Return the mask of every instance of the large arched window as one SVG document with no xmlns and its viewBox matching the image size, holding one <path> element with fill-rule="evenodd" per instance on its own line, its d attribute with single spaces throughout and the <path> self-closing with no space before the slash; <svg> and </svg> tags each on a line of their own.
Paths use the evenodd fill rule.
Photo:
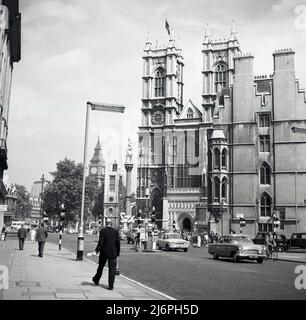
<svg viewBox="0 0 306 320">
<path fill-rule="evenodd" d="M 187 112 L 187 119 L 191 119 L 194 118 L 194 113 L 192 109 L 190 107 Z"/>
<path fill-rule="evenodd" d="M 215 177 L 214 180 L 214 202 L 220 202 L 220 181 L 218 177 Z"/>
<path fill-rule="evenodd" d="M 165 73 L 163 69 L 161 68 L 160 68 L 156 71 L 155 78 L 155 97 L 164 97 L 165 95 Z"/>
<path fill-rule="evenodd" d="M 226 200 L 227 198 L 227 179 L 225 176 L 222 180 L 222 186 L 221 190 L 222 188 L 221 195 L 222 199 Z"/>
<path fill-rule="evenodd" d="M 226 87 L 227 80 L 226 79 L 226 67 L 224 63 L 218 63 L 215 70 L 215 89 L 217 93 L 218 88 L 218 84 L 220 84 L 222 89 L 223 88 Z"/>
<path fill-rule="evenodd" d="M 267 165 L 269 164 L 265 162 L 261 165 L 260 170 L 260 184 L 266 185 L 270 185 L 271 183 L 271 170 L 269 165 Z"/>
<path fill-rule="evenodd" d="M 214 168 L 218 170 L 220 170 L 220 150 L 217 148 L 215 148 L 214 153 Z"/>
<path fill-rule="evenodd" d="M 222 169 L 226 170 L 227 168 L 227 150 L 225 149 L 223 149 L 222 154 L 222 162 L 221 166 L 222 164 Z"/>
<path fill-rule="evenodd" d="M 272 200 L 269 194 L 265 193 L 263 193 L 260 199 L 260 215 L 266 217 L 271 217 L 271 210 Z"/>
</svg>

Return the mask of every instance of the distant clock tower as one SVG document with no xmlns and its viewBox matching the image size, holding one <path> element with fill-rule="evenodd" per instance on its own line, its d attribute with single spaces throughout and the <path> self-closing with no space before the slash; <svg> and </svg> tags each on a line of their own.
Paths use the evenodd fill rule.
<svg viewBox="0 0 306 320">
<path fill-rule="evenodd" d="M 104 187 L 105 175 L 105 162 L 103 158 L 101 145 L 100 141 L 98 137 L 98 141 L 94 151 L 94 155 L 90 161 L 89 168 L 89 175 L 94 176 L 95 176 L 98 181 L 98 186 L 100 189 L 103 185 Z"/>
</svg>

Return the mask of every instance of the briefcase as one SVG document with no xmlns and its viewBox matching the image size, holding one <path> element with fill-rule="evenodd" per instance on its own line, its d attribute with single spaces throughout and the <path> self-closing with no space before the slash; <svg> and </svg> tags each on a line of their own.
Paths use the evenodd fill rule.
<svg viewBox="0 0 306 320">
<path fill-rule="evenodd" d="M 119 259 L 118 257 L 116 260 L 116 262 L 115 275 L 119 276 L 120 274 Z"/>
</svg>

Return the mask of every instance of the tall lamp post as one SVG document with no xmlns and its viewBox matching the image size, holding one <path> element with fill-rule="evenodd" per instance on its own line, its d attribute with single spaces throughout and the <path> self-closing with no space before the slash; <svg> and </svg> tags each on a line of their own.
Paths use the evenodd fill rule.
<svg viewBox="0 0 306 320">
<path fill-rule="evenodd" d="M 41 180 L 41 185 L 42 183 L 41 187 L 40 200 L 40 219 L 44 220 L 44 217 L 42 211 L 42 197 L 44 190 L 44 184 L 46 181 L 45 176 L 44 178 L 44 174 L 43 174 L 40 180 Z"/>
<path fill-rule="evenodd" d="M 83 230 L 84 216 L 85 190 L 86 174 L 86 165 L 87 153 L 88 133 L 89 119 L 90 109 L 93 111 L 97 110 L 98 111 L 110 112 L 119 113 L 124 113 L 125 107 L 121 105 L 87 102 L 86 116 L 85 131 L 84 152 L 83 161 L 83 179 L 82 192 L 81 213 L 80 222 L 78 235 L 77 248 L 77 255 L 76 260 L 79 261 L 83 260 L 84 244 L 84 234 Z"/>
<path fill-rule="evenodd" d="M 146 206 L 146 218 L 148 218 L 149 207 L 148 198 L 149 200 L 150 190 L 148 186 L 147 186 L 145 189 Z"/>
</svg>

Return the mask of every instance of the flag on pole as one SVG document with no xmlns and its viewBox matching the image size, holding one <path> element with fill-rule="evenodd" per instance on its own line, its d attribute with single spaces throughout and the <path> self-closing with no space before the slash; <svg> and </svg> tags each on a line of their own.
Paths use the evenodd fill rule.
<svg viewBox="0 0 306 320">
<path fill-rule="evenodd" d="M 169 36 L 170 34 L 170 27 L 168 22 L 166 18 L 165 20 L 165 27 L 168 33 Z"/>
</svg>

